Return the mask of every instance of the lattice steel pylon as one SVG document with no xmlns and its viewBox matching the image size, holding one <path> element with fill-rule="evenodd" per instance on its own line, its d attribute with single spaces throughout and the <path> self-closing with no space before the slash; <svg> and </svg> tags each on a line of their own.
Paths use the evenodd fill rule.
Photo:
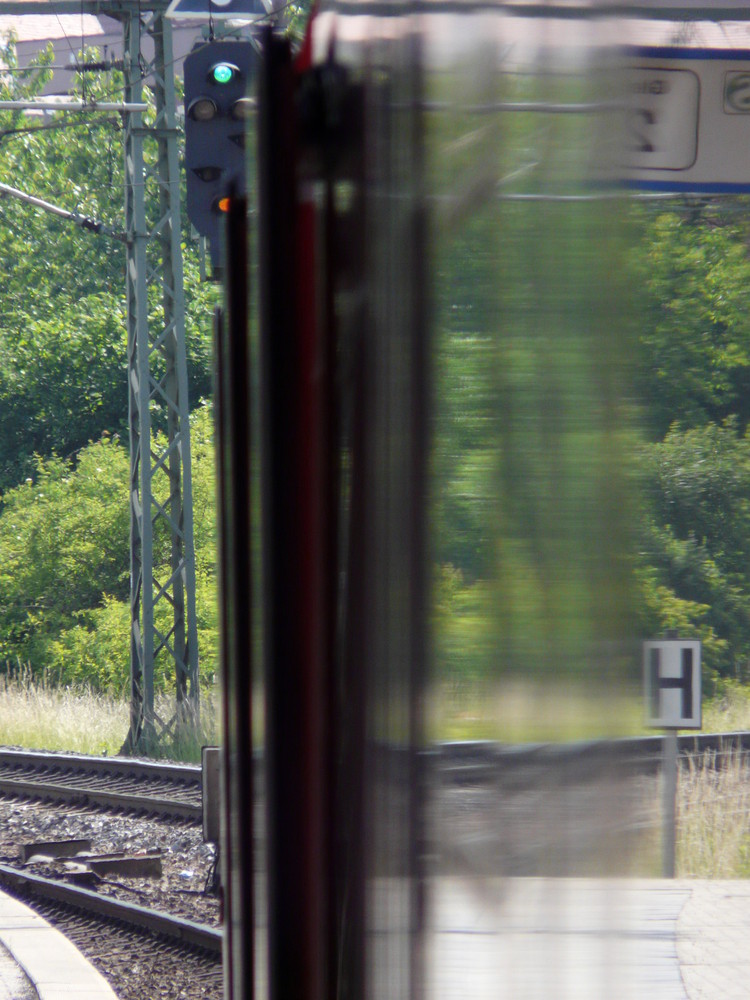
<svg viewBox="0 0 750 1000">
<path fill-rule="evenodd" d="M 125 115 L 125 208 L 127 240 L 127 283 L 131 546 L 131 720 L 125 751 L 150 753 L 166 735 L 188 735 L 199 730 L 199 692 L 189 415 L 188 404 L 176 114 L 171 28 L 159 4 L 123 8 L 125 96 L 127 102 L 141 102 L 144 78 L 152 79 L 156 112 L 152 122 L 140 114 Z M 154 707 L 155 670 L 175 670 L 176 708 L 170 720 L 160 719 Z M 155 550 L 169 556 L 163 579 L 155 578 Z M 146 64 L 143 39 L 153 41 L 153 58 Z"/>
</svg>

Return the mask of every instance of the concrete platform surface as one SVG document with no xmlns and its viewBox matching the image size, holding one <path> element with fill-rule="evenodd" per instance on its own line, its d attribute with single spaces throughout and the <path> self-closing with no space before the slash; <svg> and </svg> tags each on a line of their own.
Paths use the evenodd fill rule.
<svg viewBox="0 0 750 1000">
<path fill-rule="evenodd" d="M 623 880 L 510 878 L 496 879 L 439 878 L 430 883 L 430 932 L 427 938 L 428 997 L 432 1000 L 670 1000 L 748 1000 L 750 993 L 750 881 Z"/>
<path fill-rule="evenodd" d="M 0 892 L 0 1000 L 97 1000 L 117 1000 L 116 995 L 101 974 L 95 970 L 67 938 L 24 904 Z"/>
<path fill-rule="evenodd" d="M 750 1000 L 750 881 L 501 878 L 485 879 L 439 877 L 428 885 L 427 1000 L 723 1000 Z M 0 892 L 0 1000 L 118 1000 L 109 985 L 66 938 L 25 905 Z M 395 927 L 392 905 L 402 897 L 400 880 L 385 880 L 377 887 L 383 901 L 384 931 L 408 933 L 408 926 Z"/>
</svg>

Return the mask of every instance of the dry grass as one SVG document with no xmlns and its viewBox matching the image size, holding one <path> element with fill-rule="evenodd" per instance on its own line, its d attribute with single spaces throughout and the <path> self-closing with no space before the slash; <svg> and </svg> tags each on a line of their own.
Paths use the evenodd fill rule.
<svg viewBox="0 0 750 1000">
<path fill-rule="evenodd" d="M 112 754 L 118 751 L 128 730 L 129 709 L 126 701 L 83 689 L 58 688 L 23 676 L 12 678 L 3 675 L 0 679 L 0 743 L 4 745 L 47 750 L 65 750 L 94 754 Z"/>
<path fill-rule="evenodd" d="M 643 734 L 643 711 L 639 693 L 635 696 L 624 691 L 600 690 L 563 679 L 556 681 L 547 680 L 536 684 L 515 679 L 506 679 L 495 684 L 453 685 L 446 682 L 433 684 L 426 701 L 427 740 L 495 740 L 512 743 L 556 741 Z"/>
<path fill-rule="evenodd" d="M 590 684 L 582 685 L 563 679 L 535 684 L 514 679 L 505 679 L 492 685 L 479 683 L 462 685 L 440 682 L 433 684 L 425 701 L 428 740 L 498 740 L 502 742 L 523 742 L 589 739 L 611 736 L 654 735 L 654 730 L 646 727 L 641 687 L 628 690 L 597 689 Z M 729 732 L 750 731 L 750 686 L 730 681 L 723 683 L 721 693 L 710 699 L 704 699 L 702 732 Z"/>
<path fill-rule="evenodd" d="M 750 878 L 750 759 L 729 747 L 726 752 L 719 755 L 709 753 L 689 756 L 680 769 L 677 806 L 678 814 L 677 874 L 684 877 L 713 878 Z M 703 728 L 704 732 L 737 732 L 750 730 L 750 687 L 736 682 L 726 682 L 720 695 L 703 705 Z"/>
<path fill-rule="evenodd" d="M 27 672 L 22 671 L 12 676 L 0 675 L 0 745 L 46 750 L 59 750 L 101 755 L 113 755 L 118 753 L 128 732 L 129 722 L 129 701 L 125 698 L 95 692 L 87 688 L 56 687 L 42 679 L 32 679 Z M 217 738 L 217 715 L 213 698 L 204 698 L 202 717 L 206 732 L 202 741 L 178 748 L 165 748 L 169 755 L 186 760 L 199 760 L 200 742 L 213 743 Z M 171 718 L 173 706 L 169 698 L 165 696 L 156 708 L 162 718 Z"/>
<path fill-rule="evenodd" d="M 680 766 L 677 797 L 678 832 L 677 847 L 677 874 L 681 877 L 712 878 L 743 878 L 750 875 L 750 763 L 745 755 L 731 749 L 718 755 L 711 752 L 689 756 Z"/>
<path fill-rule="evenodd" d="M 734 732 L 750 730 L 750 686 L 744 685 L 737 682 L 727 682 L 722 692 L 711 700 L 704 702 L 703 713 L 703 732 Z"/>
</svg>

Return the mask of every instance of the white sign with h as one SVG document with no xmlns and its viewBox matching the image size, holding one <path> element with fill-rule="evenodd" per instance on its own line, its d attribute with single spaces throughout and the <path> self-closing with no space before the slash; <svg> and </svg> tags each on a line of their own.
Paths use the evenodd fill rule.
<svg viewBox="0 0 750 1000">
<path fill-rule="evenodd" d="M 644 642 L 644 690 L 646 706 L 647 726 L 665 729 L 701 729 L 701 643 L 697 640 L 670 639 Z"/>
</svg>

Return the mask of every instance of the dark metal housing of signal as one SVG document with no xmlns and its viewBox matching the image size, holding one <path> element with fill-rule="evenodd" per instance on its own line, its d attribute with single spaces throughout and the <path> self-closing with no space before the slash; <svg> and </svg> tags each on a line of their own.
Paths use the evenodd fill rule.
<svg viewBox="0 0 750 1000">
<path fill-rule="evenodd" d="M 209 239 L 212 262 L 215 269 L 222 265 L 223 243 L 223 216 L 218 206 L 230 191 L 241 197 L 245 191 L 245 124 L 252 105 L 247 93 L 255 71 L 257 52 L 250 41 L 222 41 L 199 45 L 186 59 L 184 66 L 185 96 L 185 163 L 187 175 L 187 211 L 189 219 L 198 232 Z"/>
</svg>

